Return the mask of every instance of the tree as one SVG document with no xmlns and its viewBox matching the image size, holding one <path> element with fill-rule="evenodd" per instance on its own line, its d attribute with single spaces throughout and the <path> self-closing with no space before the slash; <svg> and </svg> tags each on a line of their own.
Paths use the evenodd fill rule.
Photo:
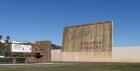
<svg viewBox="0 0 140 71">
<path fill-rule="evenodd" d="M 3 50 L 2 52 L 3 49 L 3 47 L 4 43 L 3 45 L 2 40 L 3 38 L 1 34 L 0 36 L 0 55 L 3 55 Z"/>
<path fill-rule="evenodd" d="M 52 46 L 52 49 L 61 49 L 61 46 L 54 44 L 50 45 Z"/>
<path fill-rule="evenodd" d="M 5 42 L 0 41 L 0 55 L 7 56 L 5 57 L 10 56 L 10 52 L 11 46 L 10 38 L 11 37 L 7 36 Z M 4 39 L 3 38 L 0 34 L 0 40 Z"/>
<path fill-rule="evenodd" d="M 2 40 L 2 35 L 0 35 L 0 40 Z"/>
<path fill-rule="evenodd" d="M 5 50 L 4 55 L 6 56 L 10 56 L 10 49 L 11 47 L 10 36 L 7 36 L 5 42 L 5 48 L 4 52 Z"/>
</svg>

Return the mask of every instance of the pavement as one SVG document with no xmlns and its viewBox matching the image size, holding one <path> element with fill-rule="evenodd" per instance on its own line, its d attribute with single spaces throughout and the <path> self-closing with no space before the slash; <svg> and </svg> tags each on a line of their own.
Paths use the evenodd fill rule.
<svg viewBox="0 0 140 71">
<path fill-rule="evenodd" d="M 58 63 L 32 63 L 26 64 L 28 63 L 24 64 L 25 63 L 21 64 L 0 64 L 0 68 L 5 67 L 3 68 L 8 67 L 8 68 L 11 67 L 52 67 L 65 66 L 75 65 L 80 64 L 118 64 L 116 63 L 121 64 L 119 63 L 124 64 L 140 64 L 140 63 L 130 62 L 62 62 Z"/>
<path fill-rule="evenodd" d="M 3 67 L 50 67 L 63 66 L 71 65 L 75 65 L 77 63 L 31 63 L 29 64 L 0 64 L 0 68 Z"/>
</svg>

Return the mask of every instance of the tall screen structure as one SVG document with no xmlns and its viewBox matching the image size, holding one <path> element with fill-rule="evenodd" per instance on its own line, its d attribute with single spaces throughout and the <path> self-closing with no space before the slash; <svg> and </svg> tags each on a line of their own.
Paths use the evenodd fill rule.
<svg viewBox="0 0 140 71">
<path fill-rule="evenodd" d="M 107 21 L 105 22 L 101 22 L 88 24 L 75 26 L 69 26 L 64 28 L 63 39 L 62 52 L 96 52 L 100 54 L 100 51 L 102 55 L 106 55 L 111 56 L 112 46 L 112 21 Z"/>
</svg>

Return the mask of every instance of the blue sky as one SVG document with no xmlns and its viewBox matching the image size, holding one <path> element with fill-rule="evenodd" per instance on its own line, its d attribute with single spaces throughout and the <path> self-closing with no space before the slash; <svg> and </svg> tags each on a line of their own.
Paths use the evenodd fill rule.
<svg viewBox="0 0 140 71">
<path fill-rule="evenodd" d="M 56 44 L 61 45 L 62 43 L 63 31 L 63 27 L 72 25 L 76 25 L 88 23 L 103 21 L 109 20 L 113 20 L 114 24 L 114 40 L 113 42 L 114 46 L 121 46 L 136 45 L 140 45 L 140 1 L 138 0 L 0 0 L 0 34 L 4 36 L 8 35 L 11 36 L 12 41 L 13 40 L 30 41 L 45 40 L 49 40 Z"/>
</svg>

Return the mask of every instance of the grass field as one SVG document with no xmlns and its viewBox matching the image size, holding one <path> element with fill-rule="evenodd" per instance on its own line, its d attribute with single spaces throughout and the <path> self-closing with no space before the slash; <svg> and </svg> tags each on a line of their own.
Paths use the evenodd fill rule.
<svg viewBox="0 0 140 71">
<path fill-rule="evenodd" d="M 140 63 L 73 63 L 69 64 L 58 64 L 54 65 L 56 64 L 50 65 L 45 64 L 47 65 L 32 65 L 20 66 L 16 65 L 18 66 L 2 66 L 0 67 L 0 71 L 140 71 Z"/>
</svg>

